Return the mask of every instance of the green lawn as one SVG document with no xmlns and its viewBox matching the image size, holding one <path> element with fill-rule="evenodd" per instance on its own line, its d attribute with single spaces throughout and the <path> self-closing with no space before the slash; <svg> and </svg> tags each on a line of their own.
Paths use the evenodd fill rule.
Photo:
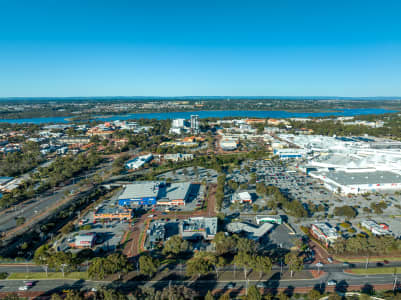
<svg viewBox="0 0 401 300">
<path fill-rule="evenodd" d="M 333 256 L 334 259 L 342 262 L 359 263 L 365 263 L 366 261 L 366 257 L 354 258 L 341 257 Z M 391 261 L 401 261 L 401 257 L 388 257 L 382 256 L 384 257 L 369 257 L 369 262 L 383 262 L 384 260 Z"/>
<path fill-rule="evenodd" d="M 401 272 L 401 268 L 387 267 L 383 267 L 379 268 L 370 268 L 366 269 L 362 268 L 354 269 L 349 269 L 345 271 L 348 273 L 349 273 L 361 275 L 383 274 L 394 274 L 395 268 L 396 270 L 396 272 Z"/>
<path fill-rule="evenodd" d="M 63 279 L 63 276 L 61 272 L 49 272 L 47 277 L 45 272 L 33 272 L 31 273 L 11 273 L 8 277 L 8 279 L 38 279 L 36 280 L 43 279 Z M 82 279 L 87 280 L 88 278 L 87 273 L 85 272 L 73 272 L 69 273 L 65 273 L 65 279 L 78 279 L 76 280 Z"/>
</svg>

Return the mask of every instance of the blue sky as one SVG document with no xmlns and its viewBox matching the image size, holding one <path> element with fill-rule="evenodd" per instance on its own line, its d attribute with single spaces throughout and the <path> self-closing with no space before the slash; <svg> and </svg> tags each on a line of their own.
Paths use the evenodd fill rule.
<svg viewBox="0 0 401 300">
<path fill-rule="evenodd" d="M 338 0 L 334 1 L 282 0 L 241 1 L 231 0 L 176 1 L 128 0 L 98 1 L 82 0 L 0 0 L 0 97 L 27 96 L 181 96 L 190 95 L 309 96 L 401 96 L 401 1 Z"/>
</svg>

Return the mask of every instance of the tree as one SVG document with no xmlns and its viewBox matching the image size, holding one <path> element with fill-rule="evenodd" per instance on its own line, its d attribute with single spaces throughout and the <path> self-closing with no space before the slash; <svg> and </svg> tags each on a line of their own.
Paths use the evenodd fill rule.
<svg viewBox="0 0 401 300">
<path fill-rule="evenodd" d="M 334 215 L 339 216 L 344 216 L 350 219 L 356 217 L 357 213 L 357 212 L 353 207 L 345 205 L 346 206 L 336 207 L 334 209 Z"/>
<path fill-rule="evenodd" d="M 333 294 L 329 295 L 328 300 L 342 300 L 342 297 L 336 293 L 334 292 Z"/>
<path fill-rule="evenodd" d="M 277 297 L 278 300 L 290 300 L 290 297 L 283 292 L 282 292 L 278 294 Z"/>
<path fill-rule="evenodd" d="M 53 293 L 50 300 L 63 300 L 63 299 L 59 294 L 55 293 L 54 295 Z"/>
<path fill-rule="evenodd" d="M 313 300 L 317 300 L 321 298 L 321 294 L 318 290 L 314 289 L 310 290 L 312 291 L 309 291 L 308 295 L 308 299 Z"/>
<path fill-rule="evenodd" d="M 262 275 L 270 272 L 272 268 L 272 262 L 269 257 L 265 256 L 256 256 L 254 259 L 254 268 L 255 270 L 260 272 L 260 278 L 262 278 Z"/>
<path fill-rule="evenodd" d="M 19 226 L 25 223 L 26 219 L 23 217 L 17 217 L 16 220 L 16 225 Z"/>
<path fill-rule="evenodd" d="M 303 268 L 303 258 L 298 256 L 298 254 L 293 252 L 290 252 L 285 255 L 285 264 L 288 265 L 289 268 L 291 273 L 291 278 L 293 275 L 294 271 L 301 271 Z"/>
<path fill-rule="evenodd" d="M 262 296 L 260 292 L 256 286 L 255 285 L 251 285 L 248 289 L 248 293 L 246 297 L 246 300 L 261 300 L 262 298 Z"/>
<path fill-rule="evenodd" d="M 226 293 L 226 294 L 221 295 L 219 298 L 219 300 L 230 300 L 230 298 L 229 294 Z"/>
<path fill-rule="evenodd" d="M 205 252 L 197 252 L 194 257 L 187 261 L 187 270 L 186 268 L 187 275 L 192 276 L 197 275 L 199 279 L 200 275 L 205 275 L 209 273 L 214 269 L 217 271 L 216 265 L 217 261 L 216 256 L 211 253 Z"/>
<path fill-rule="evenodd" d="M 107 257 L 109 267 L 111 268 L 107 271 L 111 274 L 119 273 L 118 274 L 119 280 L 121 277 L 121 275 L 126 273 L 131 269 L 131 265 L 129 264 L 128 259 L 124 254 L 118 253 L 113 253 Z"/>
<path fill-rule="evenodd" d="M 176 236 L 173 236 L 167 241 L 164 244 L 163 251 L 162 249 L 163 254 L 168 255 L 172 255 L 177 256 L 181 253 L 189 251 L 190 247 L 189 243 L 181 238 L 179 235 L 174 235 Z"/>
<path fill-rule="evenodd" d="M 236 265 L 241 266 L 243 267 L 245 280 L 247 279 L 247 277 L 248 269 L 254 266 L 253 259 L 251 255 L 244 251 L 239 251 L 237 255 L 234 258 L 234 262 Z"/>
<path fill-rule="evenodd" d="M 115 290 L 110 289 L 106 289 L 102 288 L 95 294 L 97 294 L 97 298 L 96 296 L 95 299 L 110 300 L 124 300 L 128 298 L 124 295 L 120 293 Z"/>
<path fill-rule="evenodd" d="M 245 238 L 237 238 L 237 246 L 238 252 L 244 252 L 250 254 L 254 254 L 256 253 L 257 247 L 255 242 L 256 241 Z"/>
<path fill-rule="evenodd" d="M 214 300 L 215 299 L 210 290 L 209 290 L 204 299 L 205 300 Z"/>
<path fill-rule="evenodd" d="M 157 259 L 151 258 L 153 257 L 146 255 L 144 255 L 139 258 L 139 261 L 140 273 L 144 274 L 150 277 L 152 277 L 155 272 L 156 274 L 159 265 L 159 261 Z"/>
<path fill-rule="evenodd" d="M 70 223 L 68 223 L 68 224 L 64 226 L 61 230 L 61 232 L 64 236 L 65 235 L 73 231 L 75 227 L 74 224 Z"/>
<path fill-rule="evenodd" d="M 236 247 L 236 241 L 234 237 L 230 236 L 225 236 L 225 232 L 218 232 L 215 236 L 213 240 L 214 245 L 215 243 L 216 252 L 218 255 L 222 255 L 227 253 L 231 253 L 235 251 Z"/>
</svg>

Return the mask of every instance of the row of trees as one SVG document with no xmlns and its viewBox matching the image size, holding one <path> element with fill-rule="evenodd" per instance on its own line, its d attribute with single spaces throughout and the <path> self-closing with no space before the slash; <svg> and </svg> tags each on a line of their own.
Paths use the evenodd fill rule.
<svg viewBox="0 0 401 300">
<path fill-rule="evenodd" d="M 338 239 L 333 245 L 330 249 L 336 254 L 345 255 L 378 255 L 398 253 L 401 249 L 401 240 L 396 239 L 391 236 L 370 236 L 356 235 L 355 237 L 351 237 L 347 239 Z"/>
<path fill-rule="evenodd" d="M 118 274 L 119 280 L 122 275 L 128 273 L 132 269 L 132 265 L 128 261 L 127 257 L 120 253 L 114 253 L 104 257 L 96 257 L 92 259 L 88 270 L 88 274 L 91 279 L 101 280 L 105 278 L 107 275 Z"/>
<path fill-rule="evenodd" d="M 308 212 L 303 205 L 299 200 L 295 199 L 290 200 L 287 196 L 284 195 L 278 187 L 269 185 L 268 187 L 262 182 L 256 184 L 256 190 L 259 195 L 269 196 L 270 200 L 266 203 L 269 209 L 275 209 L 280 208 L 286 211 L 287 214 L 300 218 L 308 216 Z"/>
<path fill-rule="evenodd" d="M 220 175 L 219 175 L 217 179 L 217 186 L 215 195 L 216 203 L 216 208 L 219 212 L 221 210 L 224 198 L 224 190 L 226 178 L 226 175 L 224 174 Z"/>
<path fill-rule="evenodd" d="M 36 193 L 40 193 L 44 192 L 50 188 L 55 187 L 69 179 L 70 179 L 85 171 L 90 170 L 103 161 L 102 157 L 92 150 L 90 153 L 83 153 L 74 156 L 72 155 L 57 158 L 53 163 L 46 167 L 39 168 L 37 172 L 31 174 L 31 178 L 26 180 L 18 187 L 14 189 L 9 193 L 5 193 L 1 199 L 0 197 L 0 208 L 6 208 L 14 204 L 30 198 L 34 197 Z"/>
</svg>

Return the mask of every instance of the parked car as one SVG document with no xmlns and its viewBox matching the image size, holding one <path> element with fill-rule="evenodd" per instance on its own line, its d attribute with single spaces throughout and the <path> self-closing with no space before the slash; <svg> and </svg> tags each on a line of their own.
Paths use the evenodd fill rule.
<svg viewBox="0 0 401 300">
<path fill-rule="evenodd" d="M 331 280 L 327 282 L 327 285 L 330 286 L 334 286 L 338 283 L 334 280 Z"/>
</svg>

